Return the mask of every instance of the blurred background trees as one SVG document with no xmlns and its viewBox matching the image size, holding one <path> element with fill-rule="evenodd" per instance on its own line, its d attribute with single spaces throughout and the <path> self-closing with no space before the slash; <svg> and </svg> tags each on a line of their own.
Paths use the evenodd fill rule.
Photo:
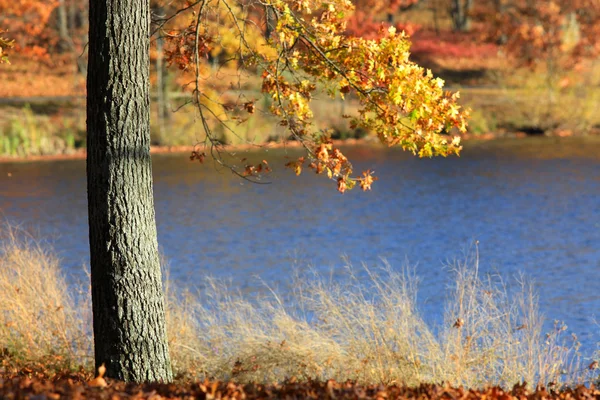
<svg viewBox="0 0 600 400">
<path fill-rule="evenodd" d="M 468 45 L 483 46 L 492 43 L 519 63 L 531 65 L 552 59 L 554 64 L 550 68 L 571 68 L 584 57 L 597 55 L 598 20 L 600 13 L 600 5 L 591 0 L 577 0 L 573 1 L 487 0 L 355 0 L 355 12 L 347 18 L 347 35 L 373 37 L 379 36 L 381 27 L 394 26 L 412 36 L 417 50 L 428 47 L 432 31 L 442 39 L 453 32 L 463 34 L 460 38 L 463 53 L 468 53 Z M 85 73 L 88 20 L 88 3 L 75 0 L 51 0 L 47 2 L 0 0 L 0 25 L 9 31 L 10 38 L 14 40 L 14 54 L 53 66 L 68 64 L 79 74 Z M 186 29 L 190 21 L 186 16 L 178 16 L 178 12 L 189 6 L 193 2 L 152 0 L 154 28 L 154 59 L 164 52 L 163 37 L 174 31 Z M 211 45 L 211 53 L 207 61 L 215 67 L 232 58 L 226 47 L 234 45 L 228 32 L 232 22 L 224 18 L 225 6 L 223 2 L 214 2 L 212 16 L 221 38 Z M 241 19 L 252 21 L 263 35 L 263 40 L 268 39 L 276 23 L 268 4 L 249 0 L 234 2 Z M 249 40 L 262 40 L 257 35 L 250 35 Z M 458 49 L 457 57 L 463 56 Z"/>
<path fill-rule="evenodd" d="M 442 77 L 448 85 L 462 86 L 462 104 L 474 109 L 470 133 L 476 135 L 528 130 L 532 124 L 542 132 L 562 135 L 593 132 L 600 123 L 594 110 L 600 97 L 591 89 L 600 82 L 596 67 L 598 48 L 600 5 L 593 0 L 556 1 L 502 0 L 354 0 L 355 10 L 346 17 L 346 36 L 377 38 L 391 26 L 410 35 L 412 59 Z M 88 16 L 87 3 L 74 0 L 53 0 L 41 3 L 30 0 L 0 0 L 0 26 L 7 30 L 2 36 L 15 41 L 10 56 L 13 65 L 4 64 L 0 72 L 0 97 L 84 96 Z M 202 130 L 194 127 L 192 114 L 172 113 L 189 99 L 194 74 L 189 68 L 190 46 L 193 20 L 183 11 L 197 2 L 152 0 L 151 82 L 153 86 L 153 143 L 175 145 L 194 143 Z M 254 101 L 262 95 L 253 89 L 262 72 L 255 68 L 241 67 L 238 39 L 234 33 L 234 20 L 243 21 L 247 40 L 252 47 L 268 49 L 267 42 L 272 39 L 278 19 L 267 1 L 241 0 L 227 3 L 212 0 L 205 24 L 211 32 L 202 43 L 203 67 L 219 76 L 206 82 L 207 89 L 225 93 L 222 104 L 212 106 L 215 115 L 221 115 L 242 97 Z M 260 141 L 281 137 L 283 131 L 259 112 L 252 116 L 249 124 L 238 124 L 249 117 L 240 113 L 240 120 L 228 120 L 227 127 L 218 128 L 223 142 Z M 357 137 L 366 133 L 350 129 L 342 116 L 355 108 L 351 96 L 345 101 L 322 102 L 314 117 L 323 128 L 333 129 L 335 137 Z M 57 122 L 49 126 L 82 128 L 84 122 L 75 114 L 67 120 L 62 117 L 70 112 L 61 106 Z M 80 132 L 67 139 L 65 143 L 83 143 Z M 256 105 L 261 109 L 269 108 L 269 99 L 265 99 Z M 228 5 L 234 9 L 235 18 L 228 17 Z M 25 118 L 15 111 L 15 117 L 21 125 Z M 6 117 L 6 126 L 16 126 Z M 1 47 L 6 54 L 6 42 Z"/>
</svg>

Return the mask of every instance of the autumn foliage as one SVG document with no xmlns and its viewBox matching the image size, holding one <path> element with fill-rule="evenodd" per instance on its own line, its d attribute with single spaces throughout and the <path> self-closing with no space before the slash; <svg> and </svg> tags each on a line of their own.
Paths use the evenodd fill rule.
<svg viewBox="0 0 600 400">
<path fill-rule="evenodd" d="M 330 134 L 314 124 L 314 100 L 329 96 L 333 99 L 344 99 L 354 104 L 344 117 L 349 128 L 376 135 L 384 145 L 397 145 L 421 157 L 456 154 L 461 150 L 458 135 L 465 131 L 468 114 L 460 105 L 458 94 L 445 93 L 443 81 L 415 63 L 410 53 L 418 53 L 420 59 L 459 59 L 482 60 L 501 56 L 516 66 L 544 64 L 547 71 L 571 70 L 583 60 L 598 53 L 600 6 L 589 0 L 566 1 L 486 0 L 476 2 L 441 0 L 426 3 L 416 0 L 339 0 L 323 3 L 314 0 L 224 1 L 177 0 L 169 2 L 152 0 L 153 57 L 159 57 L 156 37 L 165 40 L 164 56 L 185 90 L 192 95 L 209 148 L 220 147 L 224 134 L 237 135 L 232 126 L 242 125 L 254 115 L 274 115 L 291 139 L 300 142 L 307 152 L 303 157 L 289 162 L 287 166 L 297 173 L 311 170 L 332 180 L 342 192 L 357 186 L 368 191 L 374 179 L 369 171 L 353 171 L 352 164 L 330 139 Z M 11 30 L 7 35 L 14 40 L 14 53 L 44 57 L 65 52 L 84 67 L 87 6 L 72 0 L 44 2 L 0 0 L 0 26 Z M 450 19 L 452 9 L 458 4 L 470 4 L 464 18 L 470 19 L 471 32 L 440 32 L 401 16 L 416 9 Z M 267 169 L 262 166 L 242 163 L 234 168 L 236 173 L 248 179 L 259 178 Z M 0 56 L 6 53 L 9 41 L 0 41 Z M 219 156 L 219 152 L 207 151 L 197 153 Z M 261 90 L 265 99 L 259 98 L 256 88 Z"/>
<path fill-rule="evenodd" d="M 554 68 L 571 68 L 584 57 L 592 57 L 597 55 L 600 49 L 598 38 L 600 34 L 600 3 L 589 0 L 551 0 L 539 1 L 515 0 L 489 2 L 481 2 L 472 13 L 487 37 L 503 45 L 506 51 L 522 64 L 532 65 L 551 60 Z"/>
<path fill-rule="evenodd" d="M 353 36 L 367 38 L 375 38 L 379 36 L 379 32 L 382 27 L 386 28 L 393 26 L 399 31 L 403 31 L 411 36 L 420 26 L 411 22 L 403 23 L 394 23 L 394 16 L 403 10 L 416 4 L 420 0 L 395 0 L 391 1 L 371 0 L 357 0 L 353 2 L 355 9 L 351 14 L 347 22 L 347 34 Z"/>
<path fill-rule="evenodd" d="M 256 39 L 262 25 L 254 22 L 246 10 L 250 5 L 220 1 L 217 10 L 208 8 L 204 2 L 190 3 L 186 6 L 190 13 L 187 28 L 178 34 L 171 30 L 166 35 L 169 44 L 168 59 L 182 70 L 195 71 L 194 101 L 204 122 L 216 114 L 208 105 L 221 102 L 205 84 L 213 80 L 211 71 L 205 67 L 207 61 L 215 57 L 214 49 L 219 46 L 225 54 L 235 55 L 235 63 L 247 70 L 261 71 L 262 91 L 270 100 L 269 111 L 288 129 L 293 139 L 302 142 L 307 155 L 287 164 L 298 174 L 306 167 L 335 181 L 341 193 L 358 185 L 364 190 L 369 190 L 374 180 L 370 170 L 354 177 L 351 161 L 331 142 L 328 133 L 314 129 L 311 100 L 320 93 L 342 98 L 350 97 L 360 104 L 357 114 L 346 116 L 352 128 L 359 128 L 375 133 L 381 142 L 389 146 L 397 145 L 421 157 L 458 154 L 461 148 L 459 136 L 448 137 L 449 132 L 465 132 L 467 113 L 457 104 L 458 94 L 443 92 L 444 82 L 409 59 L 410 42 L 405 32 L 397 32 L 394 27 L 379 30 L 377 37 L 370 39 L 347 35 L 347 24 L 355 9 L 350 0 L 341 0 L 325 3 L 312 0 L 292 1 L 273 0 L 264 4 L 273 16 L 271 30 L 264 40 Z M 215 11 L 222 26 L 228 26 L 227 34 L 217 32 L 213 22 Z M 243 107 L 249 114 L 257 110 L 254 101 L 245 100 Z M 207 144 L 216 145 L 206 122 Z"/>
<path fill-rule="evenodd" d="M 318 173 L 326 172 L 329 177 L 336 180 L 341 193 L 359 183 L 364 191 L 371 188 L 370 173 L 363 173 L 363 177 L 352 178 L 352 166 L 339 149 L 334 148 L 326 135 L 312 131 L 310 101 L 319 83 L 333 96 L 354 96 L 361 105 L 357 115 L 348 116 L 352 128 L 358 127 L 376 133 L 381 142 L 390 146 L 397 145 L 422 157 L 459 153 L 460 148 L 458 136 L 450 140 L 439 134 L 455 128 L 465 131 L 465 114 L 456 102 L 458 94 L 443 93 L 443 81 L 409 60 L 409 41 L 404 33 L 397 33 L 393 27 L 381 32 L 377 40 L 344 36 L 346 17 L 353 9 L 352 3 L 342 1 L 337 4 L 328 4 L 312 13 L 311 4 L 297 4 L 300 13 L 296 16 L 286 4 L 280 4 L 278 12 L 281 16 L 278 25 L 279 40 L 274 43 L 279 56 L 273 60 L 266 59 L 263 77 L 263 92 L 270 94 L 274 101 L 271 111 L 281 117 L 281 123 L 289 128 L 298 140 L 312 139 L 307 145 L 309 166 Z M 307 77 L 309 79 L 290 81 L 284 77 L 286 72 Z M 302 160 L 292 166 L 298 171 Z"/>
<path fill-rule="evenodd" d="M 18 1 L 4 0 L 0 0 L 0 9 L 3 13 L 0 17 L 0 24 L 10 29 L 11 35 L 15 40 L 15 46 L 18 51 L 25 51 L 33 55 L 46 55 L 49 49 L 55 43 L 55 37 L 47 27 L 58 2 L 55 0 L 40 2 L 23 0 Z"/>
<path fill-rule="evenodd" d="M 0 37 L 0 64 L 4 63 L 8 63 L 8 56 L 6 53 L 5 49 L 12 47 L 13 43 L 13 42 L 9 40 L 2 37 Z M 0 29 L 0 34 L 2 34 L 2 32 Z"/>
</svg>

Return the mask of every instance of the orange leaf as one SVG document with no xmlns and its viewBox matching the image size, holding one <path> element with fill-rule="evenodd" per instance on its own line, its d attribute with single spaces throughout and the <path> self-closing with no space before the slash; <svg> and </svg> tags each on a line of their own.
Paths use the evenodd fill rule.
<svg viewBox="0 0 600 400">
<path fill-rule="evenodd" d="M 343 194 L 346 190 L 347 188 L 347 184 L 344 178 L 340 177 L 337 182 L 338 184 L 338 191 Z"/>
<path fill-rule="evenodd" d="M 255 105 L 253 101 L 251 101 L 246 103 L 245 102 L 244 107 L 245 109 L 248 113 L 253 114 L 255 111 Z"/>
<path fill-rule="evenodd" d="M 368 171 L 363 172 L 363 177 L 360 181 L 360 185 L 362 190 L 364 191 L 371 190 L 371 186 L 374 181 L 378 179 L 377 178 L 372 176 L 372 172 L 370 170 L 366 170 Z"/>
<path fill-rule="evenodd" d="M 106 367 L 103 363 L 98 369 L 98 376 L 90 381 L 88 383 L 89 386 L 94 387 L 105 387 L 108 385 L 106 381 L 103 377 L 106 371 Z"/>
</svg>

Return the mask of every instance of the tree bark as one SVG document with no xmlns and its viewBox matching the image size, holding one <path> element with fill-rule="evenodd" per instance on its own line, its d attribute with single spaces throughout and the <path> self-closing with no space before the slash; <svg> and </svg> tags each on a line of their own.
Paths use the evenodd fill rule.
<svg viewBox="0 0 600 400">
<path fill-rule="evenodd" d="M 96 367 L 105 364 L 108 377 L 134 382 L 171 381 L 172 375 L 166 333 L 163 295 L 157 242 L 150 157 L 149 46 L 149 0 L 90 0 L 89 15 L 89 53 L 87 87 L 87 162 L 89 229 L 95 358 Z"/>
</svg>

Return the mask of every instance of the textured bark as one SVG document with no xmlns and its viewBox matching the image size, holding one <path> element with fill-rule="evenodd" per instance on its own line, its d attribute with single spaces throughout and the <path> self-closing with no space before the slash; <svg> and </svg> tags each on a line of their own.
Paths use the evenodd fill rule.
<svg viewBox="0 0 600 400">
<path fill-rule="evenodd" d="M 89 16 L 89 51 L 87 93 L 87 158 L 88 200 L 95 355 L 96 367 L 106 364 L 107 376 L 126 381 L 170 381 L 172 377 L 166 334 L 163 296 L 157 242 L 153 196 L 151 163 L 149 151 L 150 140 L 149 125 L 149 0 L 90 0 Z"/>
</svg>

